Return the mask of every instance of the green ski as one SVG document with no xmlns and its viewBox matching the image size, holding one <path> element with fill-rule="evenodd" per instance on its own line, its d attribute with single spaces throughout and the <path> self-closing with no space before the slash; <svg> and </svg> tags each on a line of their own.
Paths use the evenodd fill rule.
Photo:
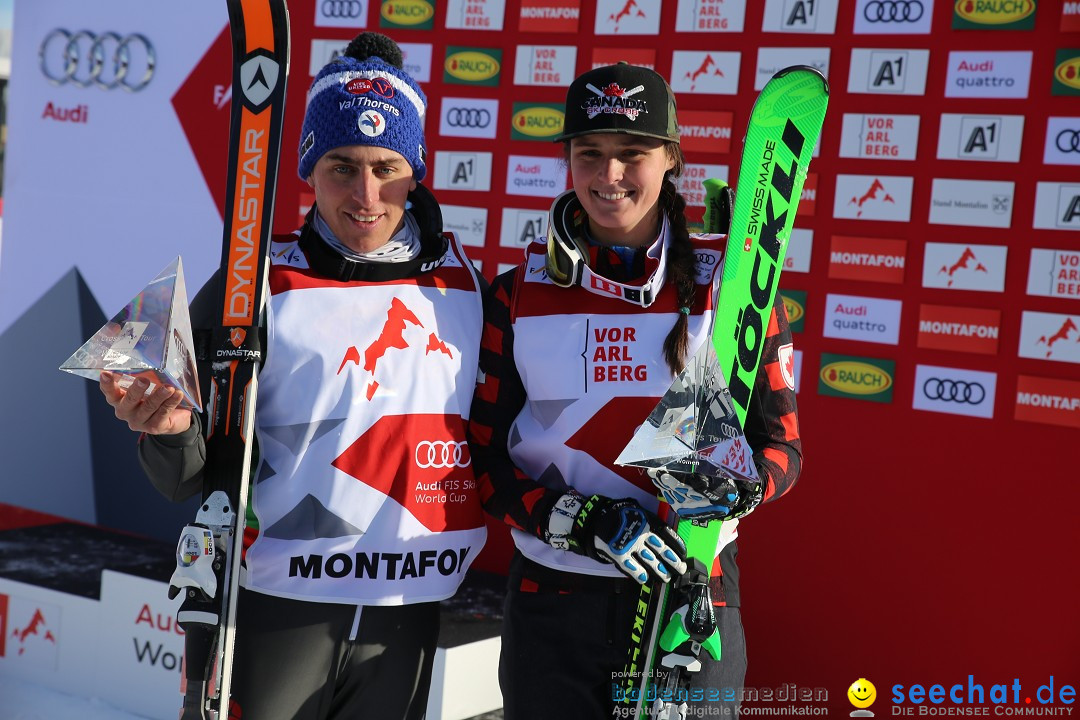
<svg viewBox="0 0 1080 720">
<path fill-rule="evenodd" d="M 796 66 L 779 71 L 764 85 L 753 107 L 746 133 L 733 206 L 730 191 L 722 181 L 706 180 L 706 232 L 729 232 L 712 335 L 712 342 L 706 368 L 696 356 L 675 382 L 688 386 L 687 373 L 697 372 L 697 379 L 710 382 L 719 370 L 734 413 L 721 423 L 741 437 L 763 343 L 808 165 L 822 128 L 830 90 L 824 76 L 812 67 Z M 690 677 L 699 667 L 703 649 L 719 661 L 722 643 L 716 628 L 707 585 L 723 523 L 681 520 L 675 527 L 687 546 L 690 569 L 677 583 L 643 585 L 622 681 L 613 685 L 613 698 L 618 706 L 634 708 L 635 716 L 666 720 L 683 720 L 686 716 Z M 679 469 L 693 471 L 697 467 L 691 459 L 689 468 L 681 463 Z M 724 225 L 730 215 L 730 230 Z"/>
</svg>

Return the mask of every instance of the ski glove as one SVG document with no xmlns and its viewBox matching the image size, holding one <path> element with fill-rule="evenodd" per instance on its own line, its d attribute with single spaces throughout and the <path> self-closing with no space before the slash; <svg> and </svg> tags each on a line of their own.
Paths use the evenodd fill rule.
<svg viewBox="0 0 1080 720">
<path fill-rule="evenodd" d="M 742 517 L 752 512 L 763 499 L 764 487 L 760 481 L 712 477 L 697 473 L 672 472 L 659 469 L 649 469 L 648 474 L 664 498 L 680 516 L 702 520 L 728 520 Z"/>
<path fill-rule="evenodd" d="M 683 574 L 687 569 L 685 544 L 674 532 L 652 513 L 648 512 L 632 499 L 613 499 L 596 495 L 587 498 L 570 492 L 557 502 L 550 517 L 548 542 L 554 547 L 566 549 L 602 562 L 610 562 L 624 574 L 641 584 L 647 583 L 650 577 L 665 583 Z"/>
</svg>

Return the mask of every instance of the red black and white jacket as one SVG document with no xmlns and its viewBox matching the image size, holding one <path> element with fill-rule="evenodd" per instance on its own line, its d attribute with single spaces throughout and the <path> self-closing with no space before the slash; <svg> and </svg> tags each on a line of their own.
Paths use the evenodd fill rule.
<svg viewBox="0 0 1080 720">
<path fill-rule="evenodd" d="M 570 487 L 587 494 L 634 498 L 647 508 L 657 510 L 658 500 L 649 478 L 636 469 L 616 466 L 613 461 L 674 379 L 662 356 L 662 341 L 678 317 L 674 289 L 665 285 L 648 309 L 576 287 L 566 289 L 550 283 L 543 271 L 544 245 L 534 242 L 521 265 L 495 278 L 485 295 L 485 324 L 480 354 L 481 381 L 476 389 L 469 427 L 469 439 L 484 509 L 511 526 L 516 545 L 532 575 L 522 581 L 523 588 L 545 582 L 570 590 L 584 576 L 617 576 L 617 571 L 592 560 L 546 546 L 543 539 L 551 506 Z M 789 491 L 801 471 L 802 454 L 794 391 L 781 371 L 780 348 L 793 342 L 779 296 L 771 315 L 745 429 L 760 476 L 766 484 L 765 502 L 774 500 Z M 697 300 L 689 319 L 690 355 L 710 336 L 719 261 L 709 267 L 697 266 Z M 739 605 L 734 535 L 738 523 L 727 520 L 713 576 L 713 599 L 716 604 Z M 691 236 L 697 253 L 718 260 L 724 247 L 720 236 Z M 594 246 L 591 261 L 609 276 L 624 267 L 612 251 Z M 612 277 L 620 282 L 642 282 L 641 278 Z"/>
</svg>

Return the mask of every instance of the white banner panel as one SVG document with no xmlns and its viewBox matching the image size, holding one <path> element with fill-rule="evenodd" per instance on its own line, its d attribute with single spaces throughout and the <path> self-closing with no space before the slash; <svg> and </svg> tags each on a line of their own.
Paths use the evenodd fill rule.
<svg viewBox="0 0 1080 720">
<path fill-rule="evenodd" d="M 940 123 L 937 150 L 937 159 L 971 160 L 1005 162 L 1019 162 L 1023 137 L 1024 115 L 988 115 L 942 114 Z"/>
<path fill-rule="evenodd" d="M 175 712 L 180 703 L 179 687 L 184 646 L 184 633 L 176 622 L 175 616 L 183 597 L 179 595 L 169 601 L 166 583 L 107 570 L 102 572 L 97 645 L 94 655 L 100 696 L 111 703 L 150 718 L 167 717 L 170 710 Z M 123 682 L 116 682 L 115 678 L 123 678 Z"/>
<path fill-rule="evenodd" d="M 730 32 L 741 33 L 744 28 L 746 8 L 746 0 L 729 0 L 719 3 L 704 3 L 699 0 L 677 0 L 676 23 L 676 32 Z"/>
<path fill-rule="evenodd" d="M 433 185 L 435 189 L 482 191 L 490 191 L 492 156 L 491 152 L 437 151 L 434 155 L 434 174 Z"/>
<path fill-rule="evenodd" d="M 828 78 L 829 72 L 829 61 L 831 49 L 827 47 L 760 47 L 758 51 L 754 82 L 754 89 L 758 91 L 762 89 L 769 79 L 778 71 L 793 65 L 808 65 L 818 70 Z"/>
<path fill-rule="evenodd" d="M 704 51 L 689 51 L 675 50 L 673 56 L 670 83 L 674 92 L 678 94 L 688 93 L 695 94 L 723 94 L 732 95 L 737 94 L 741 54 L 738 52 Z"/>
<path fill-rule="evenodd" d="M 924 95 L 929 58 L 929 50 L 921 49 L 877 49 L 853 48 L 849 68 L 848 93 L 916 95 Z"/>
<path fill-rule="evenodd" d="M 1033 248 L 1031 252 L 1027 285 L 1027 294 L 1032 295 L 1074 299 L 1080 299 L 1080 251 Z"/>
<path fill-rule="evenodd" d="M 443 218 L 443 226 L 446 231 L 453 232 L 463 245 L 473 247 L 484 247 L 486 234 L 488 210 L 485 208 L 440 204 Z"/>
<path fill-rule="evenodd" d="M 923 365 L 916 365 L 916 371 L 913 404 L 914 409 L 992 419 L 993 415 L 996 387 L 996 373 Z"/>
<path fill-rule="evenodd" d="M 838 9 L 838 0 L 765 0 L 762 27 L 762 32 L 775 32 L 821 34 L 834 34 Z"/>
<path fill-rule="evenodd" d="M 39 0 L 21 3 L 14 19 L 4 190 L 4 234 L 0 257 L 0 333 L 75 265 L 107 316 L 117 311 L 178 254 L 183 256 L 187 286 L 193 295 L 220 261 L 222 228 L 221 217 L 184 130 L 223 120 L 226 134 L 232 66 L 228 61 L 208 72 L 218 81 L 193 95 L 176 93 L 189 88 L 189 76 L 227 24 L 225 3 L 146 3 L 141 0 Z M 129 39 L 130 63 L 124 80 L 137 89 L 82 87 L 66 78 L 66 39 L 81 30 L 98 37 L 110 32 Z M 89 80 L 92 41 L 86 34 L 72 46 L 77 58 L 76 79 Z M 111 53 L 107 53 L 100 78 L 116 78 Z M 155 59 L 151 70 L 147 62 L 148 50 Z"/>
<path fill-rule="evenodd" d="M 813 230 L 793 227 L 785 257 L 784 272 L 809 273 L 813 240 Z"/>
<path fill-rule="evenodd" d="M 1004 246 L 927 242 L 925 249 L 922 286 L 933 288 L 1003 292 L 1008 247 Z"/>
<path fill-rule="evenodd" d="M 564 161 L 560 158 L 511 155 L 507 157 L 506 194 L 553 198 L 567 189 L 567 173 Z"/>
<path fill-rule="evenodd" d="M 441 101 L 439 128 L 439 135 L 446 136 L 492 139 L 496 138 L 499 101 L 495 99 L 456 97 L 444 97 Z"/>
<path fill-rule="evenodd" d="M 853 32 L 857 34 L 929 34 L 931 30 L 934 0 L 857 0 Z"/>
<path fill-rule="evenodd" d="M 1032 64 L 1032 51 L 991 52 L 969 51 L 954 51 L 949 54 L 945 93 L 945 97 L 988 98 L 1027 98 Z"/>
<path fill-rule="evenodd" d="M 1047 132 L 1044 149 L 1043 162 L 1047 164 L 1080 165 L 1080 117 L 1049 117 L 1047 121 Z"/>
<path fill-rule="evenodd" d="M 1041 229 L 1080 231 L 1080 184 L 1049 182 L 1037 182 L 1033 227 Z"/>
<path fill-rule="evenodd" d="M 929 221 L 934 224 L 1005 228 L 1010 227 L 1013 204 L 1014 183 L 1010 181 L 986 181 L 967 179 L 950 179 L 934 178 L 932 182 Z"/>
<path fill-rule="evenodd" d="M 902 305 L 901 301 L 881 298 L 842 295 L 829 293 L 826 297 L 826 309 L 824 321 L 823 336 L 826 337 L 896 345 L 898 341 Z"/>
<path fill-rule="evenodd" d="M 901 160 L 914 160 L 916 157 L 920 119 L 919 115 L 871 114 L 844 113 L 842 123 L 842 134 L 839 153 L 841 157 L 848 157 Z"/>
<path fill-rule="evenodd" d="M 546 238 L 547 232 L 548 212 L 543 210 L 512 208 L 504 208 L 502 212 L 500 243 L 501 247 L 523 248 L 532 242 Z"/>
<path fill-rule="evenodd" d="M 910 218 L 913 178 L 908 176 L 860 175 L 842 175 L 837 175 L 833 217 L 838 218 L 908 222 Z"/>
<path fill-rule="evenodd" d="M 1021 328 L 1018 355 L 1022 357 L 1080 364 L 1080 314 L 1070 315 L 1029 311 L 1023 311 L 1021 321 Z"/>
</svg>

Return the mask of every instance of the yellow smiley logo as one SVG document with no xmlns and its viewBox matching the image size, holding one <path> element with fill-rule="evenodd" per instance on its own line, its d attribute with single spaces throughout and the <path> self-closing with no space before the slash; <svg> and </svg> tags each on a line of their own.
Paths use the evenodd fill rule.
<svg viewBox="0 0 1080 720">
<path fill-rule="evenodd" d="M 847 691 L 847 696 L 852 705 L 856 708 L 863 709 L 867 708 L 872 705 L 876 698 L 876 688 L 872 683 L 864 678 L 861 678 L 851 684 Z"/>
</svg>

